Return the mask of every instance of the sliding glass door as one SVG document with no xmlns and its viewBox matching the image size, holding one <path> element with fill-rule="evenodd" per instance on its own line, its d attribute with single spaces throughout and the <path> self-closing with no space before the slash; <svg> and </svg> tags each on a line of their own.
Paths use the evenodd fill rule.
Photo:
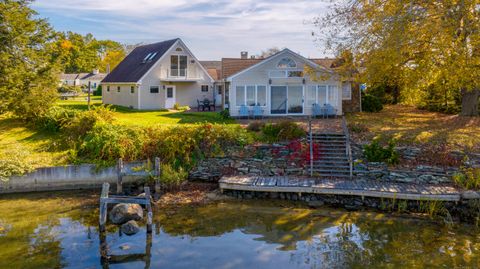
<svg viewBox="0 0 480 269">
<path fill-rule="evenodd" d="M 292 86 L 270 86 L 271 100 L 271 114 L 303 114 L 303 103 L 304 99 L 303 94 L 303 86 L 298 85 Z"/>
<path fill-rule="evenodd" d="M 287 110 L 287 87 L 285 86 L 271 86 L 271 114 L 286 114 Z"/>
<path fill-rule="evenodd" d="M 288 86 L 288 97 L 287 101 L 288 105 L 288 113 L 291 114 L 302 114 L 303 112 L 303 86 Z"/>
</svg>

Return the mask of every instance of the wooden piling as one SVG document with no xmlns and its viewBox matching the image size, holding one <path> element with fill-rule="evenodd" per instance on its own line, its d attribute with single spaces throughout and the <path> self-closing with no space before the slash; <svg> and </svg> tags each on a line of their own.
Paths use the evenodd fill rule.
<svg viewBox="0 0 480 269">
<path fill-rule="evenodd" d="M 109 183 L 103 183 L 102 188 L 102 190 L 100 198 L 100 205 L 99 224 L 100 232 L 104 232 L 107 218 L 107 204 L 108 206 L 107 198 L 108 200 L 109 187 L 110 187 Z"/>
<path fill-rule="evenodd" d="M 117 194 L 121 194 L 123 191 L 123 185 L 122 187 L 123 181 L 123 168 L 124 168 L 122 159 L 120 158 L 119 157 L 117 164 Z"/>
<path fill-rule="evenodd" d="M 146 206 L 147 214 L 147 233 L 151 233 L 152 231 L 152 220 L 153 216 L 151 204 L 151 199 L 150 188 L 147 186 L 145 186 L 144 189 L 146 201 L 145 206 Z"/>
<path fill-rule="evenodd" d="M 155 172 L 154 170 L 155 176 L 155 193 L 158 194 L 160 193 L 160 184 L 161 168 L 161 164 L 160 159 L 159 157 L 155 157 Z"/>
</svg>

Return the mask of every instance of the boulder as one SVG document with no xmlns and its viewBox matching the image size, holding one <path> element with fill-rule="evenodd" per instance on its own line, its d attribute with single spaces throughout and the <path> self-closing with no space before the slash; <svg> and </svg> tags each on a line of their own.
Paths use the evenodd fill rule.
<svg viewBox="0 0 480 269">
<path fill-rule="evenodd" d="M 121 226 L 121 230 L 124 234 L 129 235 L 133 235 L 139 232 L 139 227 L 135 220 L 131 220 L 125 223 Z"/>
<path fill-rule="evenodd" d="M 137 204 L 130 204 L 120 203 L 122 204 L 118 204 L 113 207 L 109 214 L 109 218 L 112 223 L 117 224 L 123 224 L 131 220 L 141 220 L 143 217 L 143 210 L 141 206 Z"/>
</svg>

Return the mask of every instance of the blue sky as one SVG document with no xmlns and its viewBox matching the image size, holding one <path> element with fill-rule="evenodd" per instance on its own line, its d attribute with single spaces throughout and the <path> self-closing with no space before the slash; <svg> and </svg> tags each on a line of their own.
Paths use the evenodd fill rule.
<svg viewBox="0 0 480 269">
<path fill-rule="evenodd" d="M 308 21 L 328 11 L 329 4 L 325 1 L 301 0 L 297 1 L 275 0 L 260 1 L 250 0 L 224 0 L 216 1 L 194 0 L 176 0 L 172 1 L 158 0 L 37 0 L 32 7 L 38 12 L 40 17 L 45 17 L 59 31 L 72 31 L 84 34 L 91 33 L 98 39 L 109 39 L 129 44 L 142 42 L 149 43 L 180 37 L 200 60 L 216 60 L 222 57 L 239 57 L 241 51 L 246 50 L 252 55 L 271 47 L 288 48 L 307 57 L 320 57 L 325 55 L 324 50 L 315 43 L 311 33 L 314 28 Z"/>
</svg>

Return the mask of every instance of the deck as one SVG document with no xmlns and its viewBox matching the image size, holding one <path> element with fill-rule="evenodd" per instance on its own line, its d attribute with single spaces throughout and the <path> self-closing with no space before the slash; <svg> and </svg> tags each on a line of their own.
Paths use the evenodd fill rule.
<svg viewBox="0 0 480 269">
<path fill-rule="evenodd" d="M 345 179 L 320 179 L 278 176 L 272 177 L 245 176 L 222 177 L 219 182 L 220 189 L 225 190 L 235 190 L 265 192 L 280 192 L 303 193 L 309 193 L 331 195 L 344 195 L 383 198 L 413 200 L 459 201 L 461 198 L 461 192 L 453 186 L 445 185 L 422 185 L 403 183 L 397 183 L 374 181 L 356 181 Z"/>
</svg>

